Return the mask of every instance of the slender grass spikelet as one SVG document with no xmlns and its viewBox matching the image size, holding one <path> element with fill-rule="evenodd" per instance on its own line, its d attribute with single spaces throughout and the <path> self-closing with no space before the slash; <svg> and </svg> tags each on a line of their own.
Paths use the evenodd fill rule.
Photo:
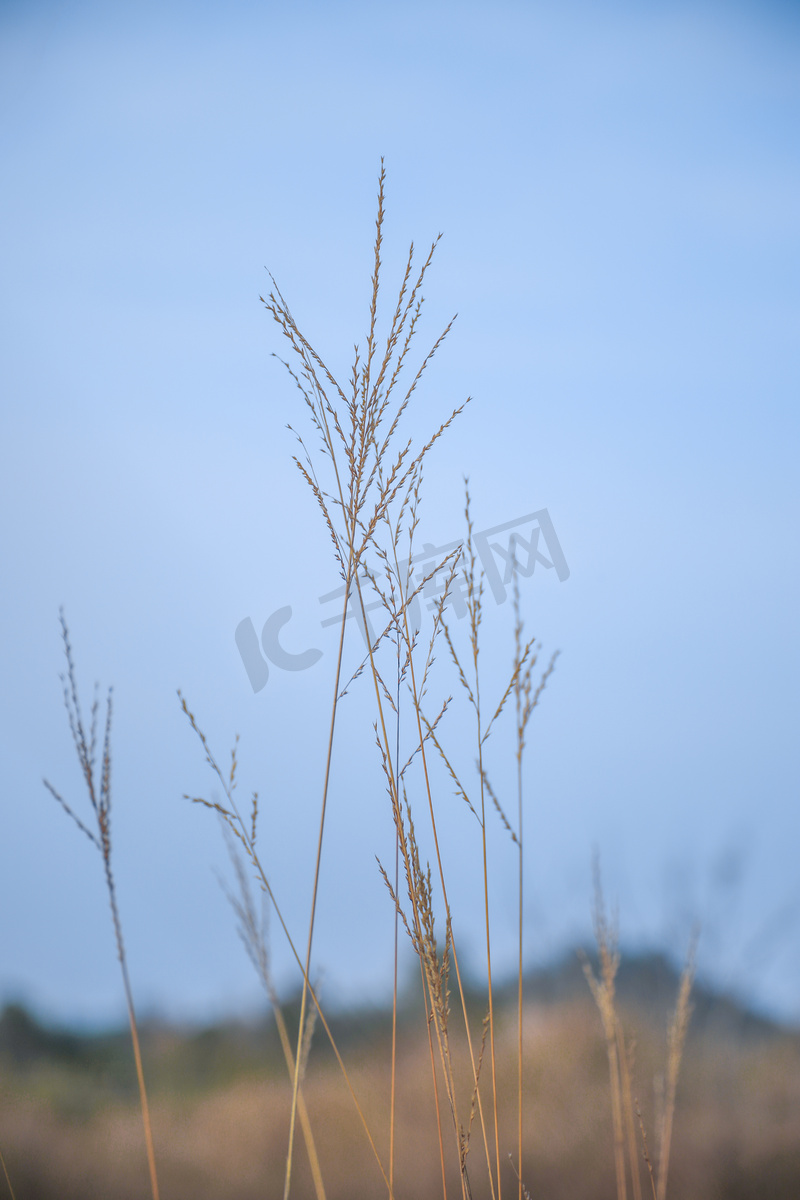
<svg viewBox="0 0 800 1200">
<path fill-rule="evenodd" d="M 160 1200 L 149 1108 L 142 1063 L 139 1037 L 128 970 L 112 864 L 111 815 L 111 751 L 112 689 L 108 691 L 102 758 L 95 771 L 95 757 L 97 746 L 97 718 L 99 706 L 96 691 L 91 711 L 91 723 L 87 740 L 78 693 L 71 645 L 67 625 L 62 608 L 60 617 L 68 674 L 61 677 L 68 720 L 97 828 L 95 833 L 82 821 L 48 780 L 43 781 L 46 788 L 101 854 L 126 1001 L 139 1089 L 151 1191 L 154 1200 Z"/>
</svg>

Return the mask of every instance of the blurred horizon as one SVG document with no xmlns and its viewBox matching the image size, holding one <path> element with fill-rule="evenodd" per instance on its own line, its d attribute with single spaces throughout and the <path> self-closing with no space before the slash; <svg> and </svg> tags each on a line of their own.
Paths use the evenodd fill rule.
<svg viewBox="0 0 800 1200">
<path fill-rule="evenodd" d="M 692 983 L 690 1028 L 697 1037 L 711 1036 L 735 1044 L 753 1037 L 800 1033 L 800 1025 L 748 1003 L 744 998 L 717 988 L 713 980 L 695 976 Z M 616 979 L 617 996 L 622 1009 L 665 1027 L 675 1008 L 684 963 L 676 962 L 659 950 L 642 948 L 629 953 L 621 946 L 621 960 Z M 584 962 L 597 974 L 600 964 L 596 946 L 585 945 L 559 955 L 549 962 L 526 972 L 523 980 L 525 1009 L 554 1010 L 576 1004 L 595 1014 L 594 1001 L 584 975 Z M 23 1034 L 31 1033 L 37 1053 L 46 1054 L 51 1035 L 88 1039 L 115 1037 L 127 1047 L 131 1031 L 126 1011 L 108 1022 L 62 1021 L 37 1009 L 36 1005 L 9 996 L 0 1006 L 0 1051 L 14 1048 L 14 1028 L 24 1026 Z M 155 1037 L 162 1028 L 190 1038 L 206 1030 L 232 1028 L 276 1032 L 272 1004 L 262 992 L 260 1004 L 194 1019 L 151 1011 L 137 1013 L 137 1024 L 141 1034 Z M 351 998 L 347 1003 L 317 992 L 327 1019 L 355 1038 L 392 1026 L 392 998 Z M 421 1002 L 419 982 L 412 968 L 398 985 L 398 1019 L 403 1028 L 413 1029 L 419 1017 Z M 517 1009 L 517 976 L 495 980 L 495 1003 L 499 1013 Z M 296 1030 L 302 990 L 300 986 L 277 998 L 284 1016 Z M 468 1006 L 480 1010 L 485 994 L 485 981 L 478 975 L 463 977 Z"/>
</svg>

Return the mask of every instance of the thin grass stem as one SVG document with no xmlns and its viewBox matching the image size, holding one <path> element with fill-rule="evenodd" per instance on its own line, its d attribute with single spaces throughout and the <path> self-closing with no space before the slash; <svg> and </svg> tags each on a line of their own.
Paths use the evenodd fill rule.
<svg viewBox="0 0 800 1200">
<path fill-rule="evenodd" d="M 0 1150 L 0 1166 L 2 1166 L 3 1172 L 9 1191 L 12 1200 L 16 1200 L 15 1194 L 2 1152 Z"/>
<path fill-rule="evenodd" d="M 330 779 L 334 736 L 346 623 L 349 589 L 346 585 L 337 659 L 335 673 L 335 682 L 330 724 L 318 837 L 312 898 L 305 962 L 296 1054 L 290 1117 L 290 1123 L 284 1191 L 284 1200 L 288 1200 L 290 1190 L 301 1056 L 305 1025 L 309 973 L 312 950 L 326 812 Z"/>
<path fill-rule="evenodd" d="M 657 1193 L 659 1200 L 666 1200 L 668 1173 L 679 1072 L 692 1008 L 690 997 L 694 977 L 696 952 L 698 936 L 696 931 L 692 937 L 687 958 L 680 981 L 678 998 L 673 1016 L 669 1026 L 665 1100 L 663 1122 L 661 1131 Z"/>
<path fill-rule="evenodd" d="M 382 1177 L 393 1200 L 393 1192 L 374 1139 L 339 1049 L 316 993 L 309 979 L 274 892 L 256 850 L 250 827 L 244 820 L 237 805 L 229 782 L 221 771 L 212 753 L 205 736 L 196 721 L 179 689 L 178 693 L 182 708 L 202 744 L 208 763 L 221 782 L 230 808 L 208 801 L 200 797 L 184 797 L 218 812 L 241 843 L 262 886 L 272 904 L 293 957 L 304 979 L 305 985 L 333 1051 Z"/>
<path fill-rule="evenodd" d="M 96 696 L 91 711 L 91 723 L 88 740 L 84 727 L 67 624 L 62 609 L 59 613 L 67 665 L 67 678 L 62 677 L 64 697 L 71 733 L 87 788 L 90 804 L 96 820 L 97 832 L 91 831 L 79 818 L 50 783 L 44 780 L 46 788 L 99 851 L 102 857 L 118 957 L 122 975 L 139 1091 L 152 1200 L 160 1200 L 149 1106 L 144 1077 L 139 1039 L 111 860 L 111 754 L 112 690 L 108 694 L 102 760 L 95 779 L 95 760 L 98 702 Z"/>
</svg>

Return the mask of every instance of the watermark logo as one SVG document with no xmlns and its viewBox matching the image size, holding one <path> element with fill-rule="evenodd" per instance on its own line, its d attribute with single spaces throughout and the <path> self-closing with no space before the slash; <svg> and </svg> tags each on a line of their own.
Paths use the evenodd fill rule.
<svg viewBox="0 0 800 1200">
<path fill-rule="evenodd" d="M 570 572 L 547 508 L 473 534 L 472 540 L 496 605 L 505 603 L 515 570 L 521 578 L 532 578 L 537 567 L 554 572 L 561 583 L 569 577 Z M 458 573 L 450 580 L 453 556 L 464 546 L 464 539 L 460 539 L 437 546 L 425 542 L 421 551 L 400 562 L 400 578 L 409 580 L 409 591 L 413 593 L 408 605 L 409 623 L 415 629 L 422 628 L 423 606 L 430 612 L 435 610 L 450 581 L 446 604 L 460 621 L 467 615 L 465 575 Z M 292 606 L 286 605 L 273 612 L 264 623 L 260 639 L 250 617 L 244 618 L 235 629 L 235 641 L 253 691 L 260 692 L 269 680 L 270 664 L 282 671 L 296 672 L 311 669 L 323 656 L 323 650 L 311 647 L 299 653 L 288 652 L 281 643 L 280 633 L 292 618 Z M 382 599 L 364 602 L 364 613 L 356 595 L 349 597 L 346 619 L 355 619 L 367 647 L 374 645 L 376 636 L 367 613 L 384 606 Z M 344 598 L 345 584 L 318 597 L 319 604 L 325 606 Z M 341 611 L 320 620 L 321 629 L 340 624 Z M 362 580 L 370 583 L 366 573 Z"/>
</svg>

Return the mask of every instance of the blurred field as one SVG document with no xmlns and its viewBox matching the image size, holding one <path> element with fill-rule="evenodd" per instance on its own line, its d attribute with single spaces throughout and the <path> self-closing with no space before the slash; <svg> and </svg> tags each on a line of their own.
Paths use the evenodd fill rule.
<svg viewBox="0 0 800 1200">
<path fill-rule="evenodd" d="M 0 1143 L 18 1200 L 145 1199 L 149 1189 L 137 1090 L 126 1033 L 85 1038 L 44 1030 L 22 1009 L 9 1006 L 0 1018 Z M 192 1033 L 146 1025 L 143 1038 L 162 1196 L 167 1200 L 247 1200 L 282 1196 L 290 1090 L 272 1023 L 249 1027 L 232 1025 Z M 679 1089 L 670 1184 L 670 1194 L 683 1200 L 795 1200 L 800 1192 L 800 1033 L 772 1025 L 700 989 L 695 992 L 695 1009 Z M 600 1021 L 576 960 L 568 959 L 561 968 L 530 979 L 525 1025 L 526 1103 L 524 1180 L 533 1198 L 596 1200 L 615 1195 L 607 1063 Z M 335 1062 L 317 1033 L 304 1090 L 316 1137 L 328 1196 L 333 1200 L 386 1195 Z M 408 1011 L 403 1026 L 399 1059 L 396 1192 L 399 1199 L 432 1200 L 442 1194 L 428 1048 L 415 1013 Z M 668 1006 L 673 1002 L 678 979 L 661 958 L 647 958 L 622 966 L 619 991 L 627 1029 L 636 1036 L 635 1088 L 648 1128 L 654 1129 Z M 388 1126 L 390 1025 L 386 1013 L 340 1015 L 335 1029 L 383 1153 Z M 501 1003 L 498 1023 L 501 1115 L 513 1151 L 516 1064 L 514 1014 Z M 474 1137 L 469 1162 L 474 1197 L 489 1195 L 479 1139 Z M 313 1195 L 302 1145 L 297 1154 L 296 1197 Z M 452 1195 L 459 1191 L 457 1166 L 453 1163 Z M 510 1167 L 504 1186 L 517 1195 Z"/>
</svg>

